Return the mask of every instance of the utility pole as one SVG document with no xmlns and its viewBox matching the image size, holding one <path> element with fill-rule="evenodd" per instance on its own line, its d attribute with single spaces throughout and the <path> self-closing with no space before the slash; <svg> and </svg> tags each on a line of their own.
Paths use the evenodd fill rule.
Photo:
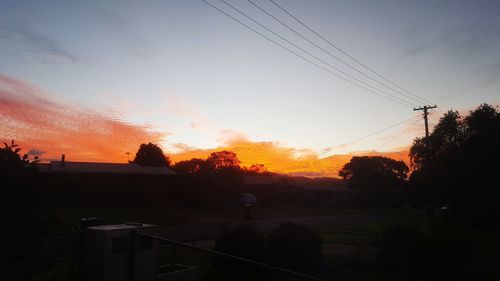
<svg viewBox="0 0 500 281">
<path fill-rule="evenodd" d="M 415 111 L 420 110 L 422 110 L 424 113 L 425 129 L 425 133 L 426 139 L 429 135 L 428 124 L 428 110 L 431 109 L 437 108 L 437 106 L 436 105 L 432 106 L 427 105 L 422 107 L 412 109 Z"/>
</svg>

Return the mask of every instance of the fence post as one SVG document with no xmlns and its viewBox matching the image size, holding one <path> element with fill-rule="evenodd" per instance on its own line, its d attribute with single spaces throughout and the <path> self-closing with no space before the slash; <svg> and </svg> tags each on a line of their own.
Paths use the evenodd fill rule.
<svg viewBox="0 0 500 281">
<path fill-rule="evenodd" d="M 130 281 L 134 281 L 135 269 L 135 245 L 136 233 L 134 229 L 132 229 L 130 233 Z"/>
</svg>

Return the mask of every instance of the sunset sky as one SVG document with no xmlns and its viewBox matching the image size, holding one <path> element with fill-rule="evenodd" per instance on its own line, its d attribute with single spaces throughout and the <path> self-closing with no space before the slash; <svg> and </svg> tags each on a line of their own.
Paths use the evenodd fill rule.
<svg viewBox="0 0 500 281">
<path fill-rule="evenodd" d="M 202 157 L 217 149 L 231 149 L 237 151 L 245 164 L 263 163 L 276 171 L 332 175 L 343 155 L 377 151 L 402 159 L 413 138 L 424 135 L 423 122 L 411 105 L 402 105 L 353 85 L 279 47 L 201 1 L 0 1 L 0 141 L 15 139 L 27 150 L 49 161 L 64 152 L 70 160 L 125 162 L 128 152 L 134 153 L 142 142 L 157 142 L 176 160 L 197 156 Z M 441 113 L 452 108 L 466 112 L 484 102 L 496 105 L 500 104 L 500 1 L 295 1 L 273 0 L 278 4 L 347 53 L 391 81 L 439 107 L 431 113 L 430 123 L 434 124 Z M 416 102 L 378 84 L 336 60 L 274 20 L 248 1 L 224 0 L 324 62 L 315 62 L 333 72 L 325 62 L 370 85 L 411 103 Z M 329 52 L 370 75 L 375 76 L 308 30 L 268 0 L 251 0 Z M 312 61 L 313 57 L 266 30 L 219 0 L 206 1 L 277 42 Z"/>
</svg>

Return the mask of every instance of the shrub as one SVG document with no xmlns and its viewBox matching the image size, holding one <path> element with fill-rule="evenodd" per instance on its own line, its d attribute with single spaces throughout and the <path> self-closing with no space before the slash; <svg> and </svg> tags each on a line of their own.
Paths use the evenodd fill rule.
<svg viewBox="0 0 500 281">
<path fill-rule="evenodd" d="M 322 261 L 321 238 L 319 234 L 310 228 L 290 223 L 286 223 L 273 230 L 269 235 L 268 240 L 271 262 L 275 265 L 291 269 L 292 270 L 307 273 L 312 273 L 321 271 L 322 267 Z"/>
<path fill-rule="evenodd" d="M 406 271 L 413 271 L 417 270 L 421 255 L 421 248 L 423 241 L 423 237 L 419 230 L 415 226 L 403 224 L 397 224 L 386 228 L 383 232 L 380 242 L 380 251 L 377 258 L 377 261 L 379 265 L 388 269 L 396 269 Z"/>
<path fill-rule="evenodd" d="M 416 280 L 461 280 L 463 267 L 465 264 L 465 257 L 462 248 L 465 246 L 464 241 L 456 237 L 456 233 L 445 231 L 441 229 L 435 229 L 434 233 L 424 237 L 416 226 L 403 224 L 399 224 L 388 227 L 384 231 L 380 243 L 380 250 L 377 260 L 378 264 L 385 269 L 386 279 L 390 279 L 399 273 L 400 277 L 405 276 L 407 280 L 409 276 Z"/>
<path fill-rule="evenodd" d="M 267 251 L 266 246 L 266 237 L 261 233 L 251 224 L 244 224 L 232 229 L 228 229 L 223 235 L 216 239 L 215 250 L 236 256 L 258 261 L 266 262 L 266 255 Z M 223 274 L 228 275 L 233 277 L 238 276 L 238 280 L 259 276 L 259 274 L 265 274 L 262 269 L 250 264 L 223 257 L 216 257 L 214 260 L 214 264 L 215 270 Z"/>
</svg>

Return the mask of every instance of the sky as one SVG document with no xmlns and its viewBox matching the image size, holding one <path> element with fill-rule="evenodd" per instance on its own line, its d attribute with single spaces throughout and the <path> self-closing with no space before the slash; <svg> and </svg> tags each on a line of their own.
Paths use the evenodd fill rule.
<svg viewBox="0 0 500 281">
<path fill-rule="evenodd" d="M 333 58 L 337 57 L 372 77 L 376 77 L 301 25 L 268 0 L 251 0 L 329 53 L 322 51 L 265 14 L 249 1 L 224 0 L 294 44 L 294 47 L 218 0 L 207 1 L 276 42 L 324 68 L 318 67 L 265 39 L 202 1 L 0 1 L 0 137 L 3 142 L 14 138 L 28 150 L 50 161 L 64 152 L 72 160 L 125 162 L 125 152 L 134 153 L 141 142 L 156 142 L 176 161 L 224 148 L 240 151 L 245 164 L 261 161 L 281 172 L 297 172 L 331 171 L 317 163 L 340 156 L 366 152 L 396 153 L 407 150 L 414 138 L 424 134 L 423 120 L 412 107 L 425 105 L 397 93 L 379 84 L 392 85 L 378 78 L 376 83 Z M 443 112 L 453 109 L 465 112 L 484 102 L 496 105 L 500 103 L 500 1 L 273 1 L 348 54 L 406 90 L 438 106 L 430 115 L 431 127 Z M 381 91 L 367 91 L 332 74 L 341 75 L 330 65 Z M 379 96 L 387 93 L 404 100 L 403 104 Z"/>
</svg>

